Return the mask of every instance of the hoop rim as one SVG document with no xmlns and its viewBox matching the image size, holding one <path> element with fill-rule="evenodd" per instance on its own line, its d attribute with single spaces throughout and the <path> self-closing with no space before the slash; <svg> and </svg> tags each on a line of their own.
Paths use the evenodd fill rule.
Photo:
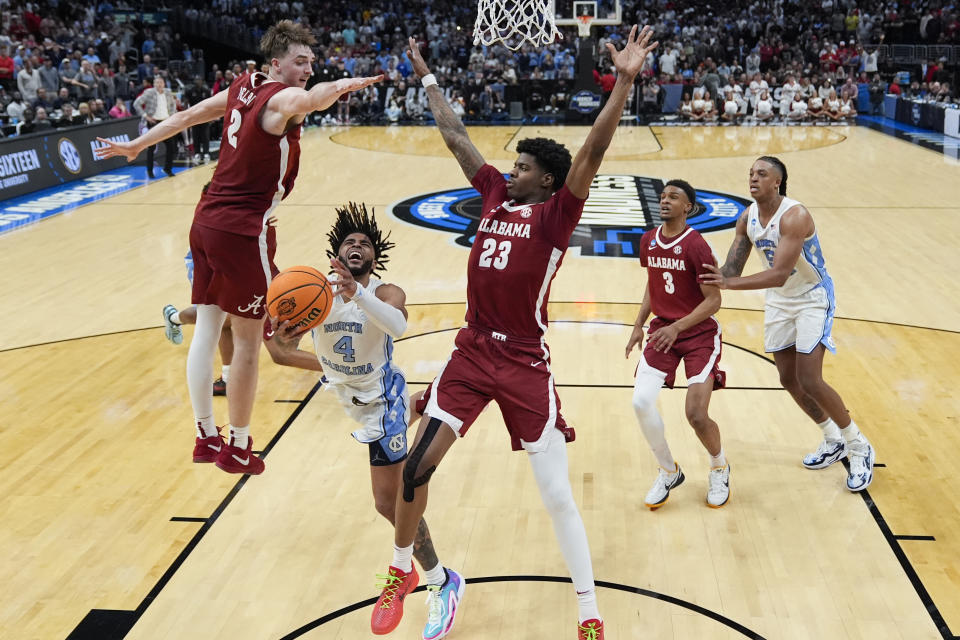
<svg viewBox="0 0 960 640">
<path fill-rule="evenodd" d="M 579 36 L 584 38 L 589 37 L 591 25 L 596 18 L 590 15 L 582 15 L 580 16 L 576 16 L 575 20 L 577 21 L 578 32 Z"/>
</svg>

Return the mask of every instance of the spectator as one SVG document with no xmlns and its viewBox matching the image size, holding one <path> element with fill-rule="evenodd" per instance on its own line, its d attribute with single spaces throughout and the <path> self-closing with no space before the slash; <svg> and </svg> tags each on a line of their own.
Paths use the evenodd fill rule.
<svg viewBox="0 0 960 640">
<path fill-rule="evenodd" d="M 146 79 L 154 77 L 156 71 L 155 68 L 151 61 L 151 57 L 148 53 L 143 56 L 143 61 L 137 66 L 137 78 L 139 82 L 143 82 Z"/>
<path fill-rule="evenodd" d="M 80 124 L 92 124 L 98 120 L 91 111 L 90 104 L 87 102 L 81 102 L 78 106 L 78 116 Z"/>
<path fill-rule="evenodd" d="M 59 128 L 75 126 L 83 124 L 81 117 L 77 114 L 76 114 L 72 103 L 67 102 L 62 105 L 61 112 L 61 117 L 56 122 L 56 126 Z"/>
<path fill-rule="evenodd" d="M 54 110 L 52 102 L 49 99 L 46 90 L 41 86 L 37 91 L 37 96 L 32 105 L 36 113 L 38 108 L 42 108 L 49 112 Z"/>
<path fill-rule="evenodd" d="M 6 114 L 10 119 L 15 121 L 23 118 L 23 113 L 29 106 L 25 104 L 19 91 L 14 91 L 13 94 L 12 99 L 6 108 Z"/>
<path fill-rule="evenodd" d="M 87 60 L 83 60 L 80 69 L 73 79 L 73 84 L 76 88 L 76 95 L 79 101 L 87 101 L 97 96 L 97 79 L 93 71 L 91 63 Z"/>
<path fill-rule="evenodd" d="M 166 89 L 166 81 L 158 74 L 154 79 L 152 88 L 146 90 L 134 101 L 134 108 L 146 121 L 150 129 L 176 112 L 176 102 L 172 93 Z M 164 172 L 169 176 L 173 176 L 173 162 L 176 152 L 176 135 L 161 142 L 165 147 Z M 147 149 L 146 163 L 147 173 L 150 178 L 154 178 L 153 166 L 155 145 Z"/>
<path fill-rule="evenodd" d="M 71 102 L 69 91 L 66 87 L 62 87 L 59 91 L 56 98 L 54 99 L 52 104 L 53 108 L 53 111 L 58 111 L 62 109 L 63 105 Z"/>
<path fill-rule="evenodd" d="M 56 96 L 60 87 L 60 76 L 58 70 L 54 67 L 52 58 L 48 56 L 44 59 L 43 64 L 39 70 L 40 79 L 41 85 L 46 91 L 49 96 Z"/>
<path fill-rule="evenodd" d="M 209 146 L 210 138 L 210 123 L 203 123 L 192 128 L 191 132 L 194 143 L 194 161 L 197 162 L 210 160 Z M 210 97 L 212 93 L 210 89 L 204 82 L 202 76 L 198 75 L 194 77 L 193 84 L 184 91 L 184 95 L 187 107 L 195 105 Z"/>
<path fill-rule="evenodd" d="M 24 61 L 23 67 L 17 75 L 17 82 L 19 91 L 25 102 L 31 103 L 37 99 L 37 91 L 41 85 L 41 78 L 38 70 L 33 67 L 32 61 L 29 58 Z"/>
<path fill-rule="evenodd" d="M 43 107 L 39 107 L 35 109 L 35 116 L 31 133 L 38 133 L 54 129 L 54 123 L 49 119 L 47 110 Z"/>
<path fill-rule="evenodd" d="M 124 100 L 118 97 L 115 101 L 115 103 L 108 113 L 109 117 L 115 119 L 130 117 L 132 115 L 128 109 Z"/>
<path fill-rule="evenodd" d="M 13 58 L 9 56 L 9 49 L 6 45 L 0 48 L 0 85 L 4 89 L 8 91 L 12 90 L 15 85 L 15 70 L 16 66 Z"/>
</svg>

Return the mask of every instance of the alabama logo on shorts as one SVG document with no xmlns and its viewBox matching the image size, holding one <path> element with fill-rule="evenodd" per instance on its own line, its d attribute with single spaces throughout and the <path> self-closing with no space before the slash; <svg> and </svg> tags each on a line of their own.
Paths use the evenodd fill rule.
<svg viewBox="0 0 960 640">
<path fill-rule="evenodd" d="M 661 224 L 659 198 L 664 182 L 660 179 L 633 175 L 603 174 L 595 177 L 578 226 L 571 237 L 570 247 L 582 255 L 637 258 L 639 240 L 643 233 Z M 482 212 L 482 199 L 475 189 L 469 187 L 434 192 L 410 197 L 390 206 L 390 212 L 399 219 L 421 227 L 452 234 L 457 244 L 466 247 L 472 246 Z M 751 201 L 735 195 L 706 190 L 697 190 L 698 213 L 688 218 L 688 224 L 702 233 L 731 228 Z"/>
</svg>

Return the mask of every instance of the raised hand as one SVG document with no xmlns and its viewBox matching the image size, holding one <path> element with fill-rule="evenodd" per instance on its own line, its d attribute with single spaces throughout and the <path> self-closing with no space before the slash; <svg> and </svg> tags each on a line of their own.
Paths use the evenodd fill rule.
<svg viewBox="0 0 960 640">
<path fill-rule="evenodd" d="M 335 81 L 337 93 L 342 94 L 357 91 L 371 85 L 383 80 L 384 76 L 382 74 L 370 77 L 344 78 Z"/>
<path fill-rule="evenodd" d="M 419 50 L 419 46 L 415 38 L 411 37 L 408 40 L 409 47 L 407 52 L 413 66 L 413 70 L 419 78 L 430 74 L 429 68 L 425 62 Z"/>
<path fill-rule="evenodd" d="M 353 275 L 344 263 L 335 257 L 331 259 L 331 266 L 339 278 L 334 283 L 334 288 L 332 292 L 334 297 L 338 295 L 345 294 L 348 298 L 352 298 L 357 292 L 357 284 Z"/>
<path fill-rule="evenodd" d="M 99 147 L 95 149 L 95 155 L 100 159 L 104 159 L 121 156 L 125 157 L 129 162 L 133 162 L 142 150 L 139 146 L 135 145 L 134 142 L 117 142 L 100 137 L 96 139 L 105 146 Z"/>
<path fill-rule="evenodd" d="M 658 42 L 649 43 L 653 33 L 652 27 L 646 26 L 637 34 L 638 28 L 635 24 L 631 30 L 625 46 L 622 50 L 617 51 L 613 44 L 608 42 L 606 45 L 610 53 L 611 58 L 618 73 L 631 79 L 636 77 L 641 70 L 646 56 L 658 46 Z"/>
</svg>

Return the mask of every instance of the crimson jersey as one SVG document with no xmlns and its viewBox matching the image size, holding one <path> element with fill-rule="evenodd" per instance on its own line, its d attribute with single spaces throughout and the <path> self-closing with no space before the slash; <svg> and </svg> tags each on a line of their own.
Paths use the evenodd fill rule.
<svg viewBox="0 0 960 640">
<path fill-rule="evenodd" d="M 468 264 L 467 310 L 466 320 L 470 326 L 499 334 L 504 341 L 539 342 L 547 326 L 547 305 L 551 283 L 560 265 L 571 235 L 579 221 L 585 201 L 573 195 L 565 185 L 544 202 L 533 204 L 517 204 L 507 198 L 505 177 L 491 165 L 484 165 L 473 178 L 472 184 L 482 195 L 482 216 L 473 243 Z"/>
<path fill-rule="evenodd" d="M 299 166 L 301 125 L 293 126 L 286 134 L 278 136 L 265 132 L 260 126 L 260 115 L 270 98 L 288 86 L 280 82 L 272 81 L 263 73 L 241 75 L 228 89 L 228 99 L 219 159 L 212 181 L 196 207 L 194 221 L 204 226 L 243 235 L 259 236 L 277 204 L 292 190 Z"/>
<path fill-rule="evenodd" d="M 718 264 L 712 250 L 698 231 L 688 226 L 679 236 L 667 238 L 662 235 L 660 227 L 646 232 L 641 238 L 639 252 L 640 262 L 648 271 L 648 285 L 652 310 L 655 316 L 671 322 L 684 317 L 694 310 L 704 299 L 698 276 L 703 273 L 710 273 L 702 264 Z M 708 330 L 716 330 L 716 322 L 709 318 L 681 333 L 681 337 L 689 337 Z"/>
</svg>

